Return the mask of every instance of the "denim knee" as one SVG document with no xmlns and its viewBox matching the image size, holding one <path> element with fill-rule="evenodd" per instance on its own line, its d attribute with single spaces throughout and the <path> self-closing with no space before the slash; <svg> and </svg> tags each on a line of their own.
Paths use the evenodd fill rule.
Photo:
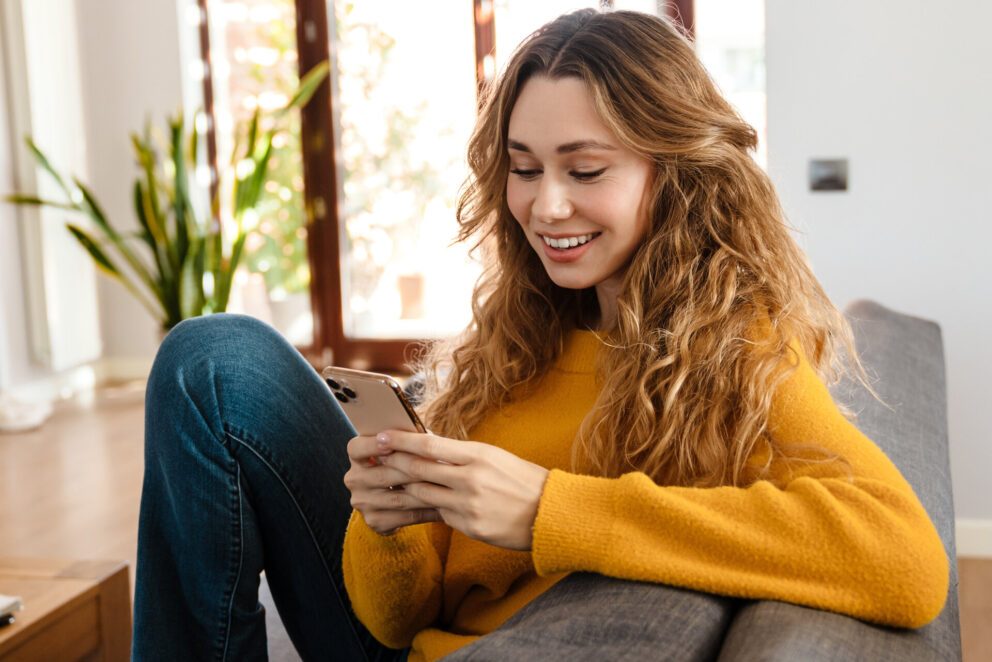
<svg viewBox="0 0 992 662">
<path fill-rule="evenodd" d="M 146 418 L 151 413 L 168 415 L 191 400 L 200 414 L 212 419 L 220 403 L 221 393 L 236 399 L 251 395 L 244 389 L 251 389 L 262 375 L 278 379 L 279 368 L 290 361 L 300 360 L 297 352 L 277 331 L 263 322 L 249 316 L 222 313 L 185 320 L 172 329 L 160 346 L 149 377 L 146 390 Z M 215 433 L 220 434 L 217 420 L 209 420 Z"/>
<path fill-rule="evenodd" d="M 258 319 L 242 314 L 218 313 L 184 320 L 174 327 L 163 341 L 158 354 L 165 355 L 169 360 L 196 355 L 211 354 L 216 356 L 217 351 L 233 345 L 256 345 L 259 341 L 263 344 L 285 341 L 276 330 Z"/>
<path fill-rule="evenodd" d="M 283 337 L 273 328 L 261 321 L 247 315 L 218 313 L 184 320 L 174 327 L 163 341 L 157 353 L 149 383 L 149 388 L 156 382 L 155 378 L 159 373 L 166 372 L 173 378 L 177 371 L 187 373 L 206 362 L 215 365 L 263 359 L 270 351 L 278 348 L 291 349 Z"/>
<path fill-rule="evenodd" d="M 170 406 L 192 406 L 194 416 L 204 417 L 217 437 L 222 438 L 224 426 L 240 428 L 255 424 L 260 417 L 273 424 L 294 412 L 296 416 L 312 418 L 311 411 L 302 407 L 303 402 L 322 404 L 327 390 L 319 375 L 290 343 L 271 326 L 248 316 L 221 313 L 184 321 L 175 327 L 162 343 L 151 372 L 146 393 L 146 403 L 155 400 L 160 404 L 154 410 L 167 415 Z"/>
</svg>

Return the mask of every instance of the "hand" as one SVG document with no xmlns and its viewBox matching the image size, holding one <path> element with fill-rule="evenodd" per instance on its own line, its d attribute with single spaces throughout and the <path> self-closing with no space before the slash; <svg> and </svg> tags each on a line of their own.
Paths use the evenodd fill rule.
<svg viewBox="0 0 992 662">
<path fill-rule="evenodd" d="M 404 491 L 418 502 L 435 508 L 446 523 L 472 538 L 508 549 L 529 550 L 532 545 L 532 529 L 548 470 L 492 445 L 477 442 L 453 440 L 433 435 L 391 430 L 379 434 L 376 452 L 381 455 L 384 467 L 397 471 L 407 480 Z"/>
<path fill-rule="evenodd" d="M 383 535 L 390 535 L 401 527 L 431 521 L 440 521 L 441 517 L 434 507 L 421 501 L 402 487 L 417 480 L 395 468 L 382 465 L 381 459 L 390 452 L 379 449 L 376 437 L 362 436 L 350 440 L 346 449 L 352 466 L 344 476 L 344 483 L 351 493 L 351 506 L 360 512 L 370 528 Z M 379 460 L 373 460 L 378 455 Z"/>
</svg>

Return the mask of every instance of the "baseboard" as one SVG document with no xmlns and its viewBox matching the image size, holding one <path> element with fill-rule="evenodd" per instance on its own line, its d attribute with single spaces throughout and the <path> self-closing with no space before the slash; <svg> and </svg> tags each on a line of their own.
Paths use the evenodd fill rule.
<svg viewBox="0 0 992 662">
<path fill-rule="evenodd" d="M 134 358 L 118 357 L 104 357 L 97 361 L 94 365 L 97 385 L 112 381 L 128 381 L 148 378 L 154 360 L 154 357 L 138 357 Z"/>
<path fill-rule="evenodd" d="M 81 392 L 91 391 L 97 382 L 96 373 L 92 364 L 86 364 L 72 368 L 49 374 L 41 378 L 12 385 L 6 391 L 17 400 L 29 403 L 51 403 L 58 400 L 71 397 Z"/>
<path fill-rule="evenodd" d="M 992 519 L 981 519 L 957 518 L 955 524 L 956 556 L 974 558 L 987 558 L 992 559 Z"/>
<path fill-rule="evenodd" d="M 109 382 L 140 380 L 148 378 L 154 358 L 133 358 L 105 357 L 92 362 L 61 371 L 51 373 L 38 379 L 13 385 L 7 389 L 10 395 L 23 402 L 54 402 L 58 400 L 92 393 L 93 388 Z"/>
</svg>

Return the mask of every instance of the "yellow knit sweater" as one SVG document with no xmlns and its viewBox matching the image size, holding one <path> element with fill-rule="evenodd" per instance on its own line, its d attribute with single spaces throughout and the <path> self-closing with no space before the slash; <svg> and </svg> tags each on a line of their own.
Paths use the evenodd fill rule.
<svg viewBox="0 0 992 662">
<path fill-rule="evenodd" d="M 932 620 L 943 607 L 948 585 L 948 560 L 934 527 L 911 488 L 887 457 L 840 414 L 823 384 L 804 360 L 775 395 L 768 425 L 782 442 L 809 443 L 843 456 L 854 470 L 853 480 L 824 465 L 773 467 L 774 478 L 745 487 L 692 488 L 659 486 L 641 472 L 610 479 L 570 473 L 572 443 L 598 392 L 593 368 L 600 341 L 592 332 L 575 331 L 569 336 L 565 351 L 534 394 L 487 416 L 471 433 L 471 439 L 494 444 L 551 470 L 539 504 L 531 552 L 510 551 L 470 539 L 440 522 L 408 527 L 389 537 L 379 536 L 354 512 L 345 540 L 343 566 L 346 588 L 357 616 L 378 640 L 394 648 L 413 646 L 409 660 L 434 660 L 490 632 L 570 571 L 589 571 L 621 578 L 650 581 L 742 598 L 783 600 L 895 626 L 918 627 Z"/>
</svg>

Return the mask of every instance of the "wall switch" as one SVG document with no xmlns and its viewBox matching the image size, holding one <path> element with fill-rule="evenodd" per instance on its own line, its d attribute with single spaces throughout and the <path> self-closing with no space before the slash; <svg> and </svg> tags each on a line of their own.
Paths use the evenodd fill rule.
<svg viewBox="0 0 992 662">
<path fill-rule="evenodd" d="M 809 159 L 809 187 L 811 191 L 846 191 L 848 187 L 848 159 Z"/>
</svg>

